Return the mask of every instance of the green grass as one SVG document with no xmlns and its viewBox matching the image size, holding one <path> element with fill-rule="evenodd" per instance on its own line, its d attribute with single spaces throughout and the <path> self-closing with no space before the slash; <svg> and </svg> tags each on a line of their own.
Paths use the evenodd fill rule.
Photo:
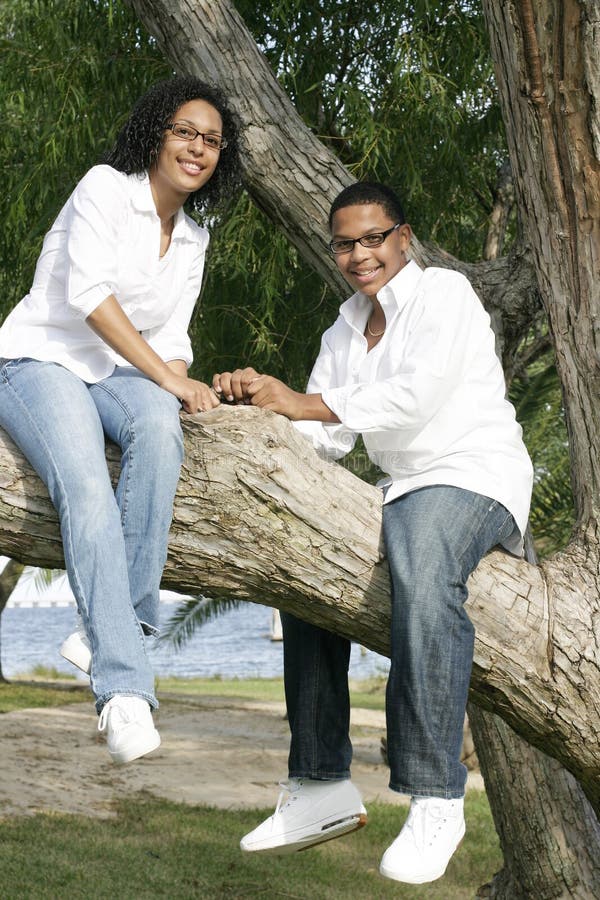
<svg viewBox="0 0 600 900">
<path fill-rule="evenodd" d="M 283 682 L 281 678 L 265 679 L 230 679 L 224 680 L 219 677 L 186 679 L 182 678 L 160 677 L 157 681 L 157 693 L 160 699 L 164 694 L 173 693 L 194 696 L 213 696 L 262 701 L 284 701 Z"/>
<path fill-rule="evenodd" d="M 323 900 L 357 898 L 439 898 L 443 900 L 471 900 L 477 888 L 491 877 L 501 864 L 501 856 L 485 796 L 472 791 L 467 798 L 468 833 L 444 878 L 433 884 L 421 886 L 402 885 L 382 878 L 377 871 L 381 854 L 398 832 L 407 810 L 371 803 L 369 824 L 361 831 L 307 852 L 283 857 L 243 854 L 238 850 L 239 838 L 272 811 L 224 811 L 143 798 L 118 804 L 115 819 L 94 819 L 63 815 L 39 815 L 0 820 L 0 870 L 2 874 L 1 896 L 7 900 L 90 900 L 147 900 L 151 898 L 219 900 L 230 898 L 290 898 Z"/>
<path fill-rule="evenodd" d="M 377 872 L 381 854 L 399 831 L 407 810 L 383 804 L 369 804 L 369 825 L 357 833 L 308 852 L 284 857 L 242 854 L 238 848 L 239 838 L 273 810 L 224 811 L 178 804 L 143 796 L 117 804 L 114 818 L 102 819 L 56 814 L 0 818 L 0 897 L 4 900 L 114 900 L 150 900 L 155 897 L 170 900 L 226 900 L 234 898 L 306 900 L 404 898 L 439 898 L 443 900 L 466 900 L 501 867 L 502 857 L 485 794 L 473 791 L 466 796 L 467 835 L 443 879 L 428 886 L 401 885 L 382 878 Z M 194 696 L 209 695 L 261 700 L 283 700 L 282 680 L 162 679 L 159 691 Z M 0 713 L 24 707 L 54 706 L 91 699 L 87 686 L 67 681 L 59 685 L 25 682 L 0 684 Z M 383 708 L 383 679 L 353 685 L 354 704 Z"/>
<path fill-rule="evenodd" d="M 216 677 L 208 679 L 159 678 L 157 682 L 157 689 L 159 696 L 163 693 L 171 693 L 206 696 L 216 696 L 263 701 L 277 701 L 284 702 L 283 682 L 281 678 L 263 679 L 230 679 L 226 680 Z M 376 677 L 363 681 L 351 681 L 350 686 L 351 701 L 353 706 L 369 709 L 383 710 L 385 705 L 385 678 Z"/>
<path fill-rule="evenodd" d="M 63 684 L 52 686 L 30 682 L 0 682 L 0 714 L 27 708 L 56 707 L 72 703 L 81 703 L 88 699 L 92 702 L 92 697 L 86 685 L 77 684 L 71 680 Z"/>
<path fill-rule="evenodd" d="M 159 697 L 172 693 L 180 695 L 225 697 L 266 702 L 273 701 L 284 702 L 283 680 L 279 678 L 263 679 L 225 679 L 219 678 L 165 678 L 157 678 L 157 692 Z M 19 676 L 19 681 L 12 681 L 3 686 L 0 682 L 0 712 L 6 712 L 2 699 L 5 686 L 12 688 L 6 695 L 22 696 L 23 701 L 19 706 L 61 705 L 51 700 L 51 695 L 56 686 L 50 687 L 46 682 L 57 682 L 61 687 L 60 697 L 65 697 L 65 688 L 72 686 L 77 693 L 75 697 L 70 696 L 63 702 L 76 702 L 88 696 L 86 685 L 56 670 L 38 666 L 28 675 Z M 351 704 L 357 708 L 383 710 L 385 706 L 385 678 L 377 676 L 366 680 L 350 682 Z M 47 704 L 44 699 L 44 690 L 50 691 Z M 40 680 L 37 686 L 30 678 Z"/>
</svg>

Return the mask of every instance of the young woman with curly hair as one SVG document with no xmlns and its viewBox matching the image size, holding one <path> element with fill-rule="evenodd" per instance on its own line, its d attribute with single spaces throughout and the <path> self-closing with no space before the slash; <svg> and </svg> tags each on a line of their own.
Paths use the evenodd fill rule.
<svg viewBox="0 0 600 900">
<path fill-rule="evenodd" d="M 146 654 L 145 637 L 157 633 L 159 589 L 183 450 L 179 411 L 206 411 L 219 404 L 213 389 L 186 375 L 193 356 L 187 330 L 201 285 L 208 232 L 184 213 L 184 207 L 204 210 L 227 198 L 240 185 L 237 123 L 219 91 L 195 78 L 175 77 L 155 85 L 139 100 L 103 163 L 92 168 L 79 182 L 45 238 L 30 293 L 15 307 L 0 329 L 0 424 L 13 438 L 47 486 L 59 516 L 67 571 L 81 617 L 81 628 L 64 642 L 60 652 L 90 675 L 101 730 L 106 730 L 109 753 L 115 762 L 124 763 L 150 752 L 161 743 L 150 710 L 157 707 L 153 673 Z M 121 472 L 114 491 L 105 459 L 105 437 L 121 448 Z"/>
</svg>

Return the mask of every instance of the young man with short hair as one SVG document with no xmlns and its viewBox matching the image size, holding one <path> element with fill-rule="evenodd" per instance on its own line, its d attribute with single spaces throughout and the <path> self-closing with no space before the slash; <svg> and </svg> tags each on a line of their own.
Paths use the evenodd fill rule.
<svg viewBox="0 0 600 900">
<path fill-rule="evenodd" d="M 392 584 L 391 666 L 386 697 L 390 789 L 411 795 L 410 815 L 397 838 L 385 852 L 379 869 L 384 876 L 408 883 L 424 883 L 442 876 L 465 831 L 463 808 L 466 768 L 459 762 L 475 632 L 464 608 L 468 578 L 483 556 L 498 543 L 520 555 L 531 495 L 532 468 L 512 406 L 505 398 L 505 384 L 488 316 L 466 278 L 457 272 L 438 268 L 422 269 L 408 258 L 411 234 L 397 196 L 383 184 L 357 183 L 343 190 L 333 203 L 330 214 L 331 250 L 342 274 L 356 293 L 342 305 L 336 322 L 327 330 L 305 394 L 294 391 L 280 381 L 249 368 L 214 376 L 213 387 L 224 397 L 270 409 L 289 417 L 321 453 L 337 459 L 349 451 L 359 433 L 373 462 L 388 475 L 384 485 L 383 528 Z M 283 613 L 285 690 L 291 731 L 288 784 L 274 814 L 241 840 L 242 850 L 301 850 L 358 828 L 366 822 L 366 811 L 350 778 L 348 671 L 350 642 Z"/>
</svg>

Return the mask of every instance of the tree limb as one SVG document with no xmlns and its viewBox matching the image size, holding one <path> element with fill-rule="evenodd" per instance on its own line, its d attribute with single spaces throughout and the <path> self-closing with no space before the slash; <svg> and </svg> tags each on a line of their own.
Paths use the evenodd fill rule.
<svg viewBox="0 0 600 900">
<path fill-rule="evenodd" d="M 277 607 L 388 655 L 390 622 L 389 577 L 381 540 L 381 493 L 340 465 L 322 460 L 284 417 L 250 407 L 220 408 L 198 416 L 182 416 L 186 445 L 186 458 L 177 495 L 163 586 L 186 593 L 241 598 Z M 581 560 L 573 557 L 538 568 L 500 551 L 486 557 L 471 580 L 468 610 L 477 631 L 472 687 L 473 700 L 503 716 L 522 736 L 562 762 L 579 779 L 596 811 L 600 806 L 600 738 L 597 711 L 600 706 L 600 671 L 595 649 L 594 609 L 580 602 L 586 591 Z M 55 512 L 41 483 L 10 440 L 0 432 L 0 552 L 26 563 L 57 567 L 63 563 Z M 108 454 L 114 474 L 118 466 L 118 453 L 111 447 Z"/>
</svg>

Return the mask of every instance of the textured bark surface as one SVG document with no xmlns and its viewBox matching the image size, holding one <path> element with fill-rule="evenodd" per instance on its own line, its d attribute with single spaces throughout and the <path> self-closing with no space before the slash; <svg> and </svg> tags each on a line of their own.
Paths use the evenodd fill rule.
<svg viewBox="0 0 600 900">
<path fill-rule="evenodd" d="M 187 457 L 177 495 L 164 585 L 182 591 L 245 598 L 284 609 L 387 655 L 389 643 L 389 581 L 380 538 L 381 493 L 337 464 L 322 461 L 285 418 L 248 407 L 222 408 L 197 416 L 183 416 Z M 592 803 L 600 805 L 599 663 L 592 650 L 595 638 L 592 605 L 586 610 L 581 597 L 586 594 L 576 565 L 571 573 L 536 567 L 498 551 L 484 560 L 470 582 L 469 612 L 477 630 L 472 691 L 477 702 L 501 714 L 525 737 L 561 760 L 581 781 Z M 55 514 L 42 486 L 9 439 L 0 432 L 0 552 L 30 564 L 61 566 L 62 554 Z M 113 447 L 108 454 L 117 462 Z"/>
<path fill-rule="evenodd" d="M 523 740 L 502 719 L 470 703 L 469 720 L 481 770 L 504 857 L 504 865 L 491 882 L 480 888 L 476 897 L 494 900 L 546 900 L 553 898 L 574 898 L 580 900 L 600 896 L 600 826 L 595 814 L 577 781 L 557 762 Z M 532 541 L 526 534 L 526 557 L 533 565 L 537 562 Z"/>
<path fill-rule="evenodd" d="M 588 670 L 582 654 L 597 668 L 599 601 L 598 505 L 599 369 L 598 361 L 600 242 L 600 150 L 598 114 L 600 97 L 600 3 L 571 0 L 522 0 L 501 4 L 484 0 L 507 134 L 520 216 L 532 249 L 532 260 L 552 333 L 568 421 L 574 490 L 578 513 L 578 530 L 569 549 L 545 565 L 555 648 L 549 660 L 553 672 L 560 668 L 564 677 L 581 682 Z M 521 741 L 502 721 L 473 709 L 470 717 L 496 824 L 503 847 L 505 864 L 485 895 L 496 898 L 600 897 L 600 826 L 576 782 L 557 763 Z M 588 636 L 558 620 L 562 611 L 552 601 L 558 581 L 562 591 L 580 592 L 582 619 L 592 625 Z"/>
<path fill-rule="evenodd" d="M 469 721 L 476 737 L 480 767 L 489 796 L 503 799 L 503 803 L 491 804 L 495 822 L 503 850 L 506 865 L 490 884 L 480 890 L 477 896 L 503 900 L 554 900 L 558 898 L 574 898 L 584 900 L 600 897 L 600 825 L 578 783 L 558 762 L 526 744 L 498 717 L 469 705 Z"/>
<path fill-rule="evenodd" d="M 519 209 L 532 249 L 533 265 L 555 344 L 557 365 L 563 387 L 571 451 L 573 479 L 580 530 L 587 533 L 590 552 L 598 558 L 597 520 L 600 501 L 600 456 L 597 451 L 600 432 L 600 139 L 600 3 L 595 0 L 519 0 L 500 4 L 485 0 L 483 4 L 489 29 Z"/>
</svg>

